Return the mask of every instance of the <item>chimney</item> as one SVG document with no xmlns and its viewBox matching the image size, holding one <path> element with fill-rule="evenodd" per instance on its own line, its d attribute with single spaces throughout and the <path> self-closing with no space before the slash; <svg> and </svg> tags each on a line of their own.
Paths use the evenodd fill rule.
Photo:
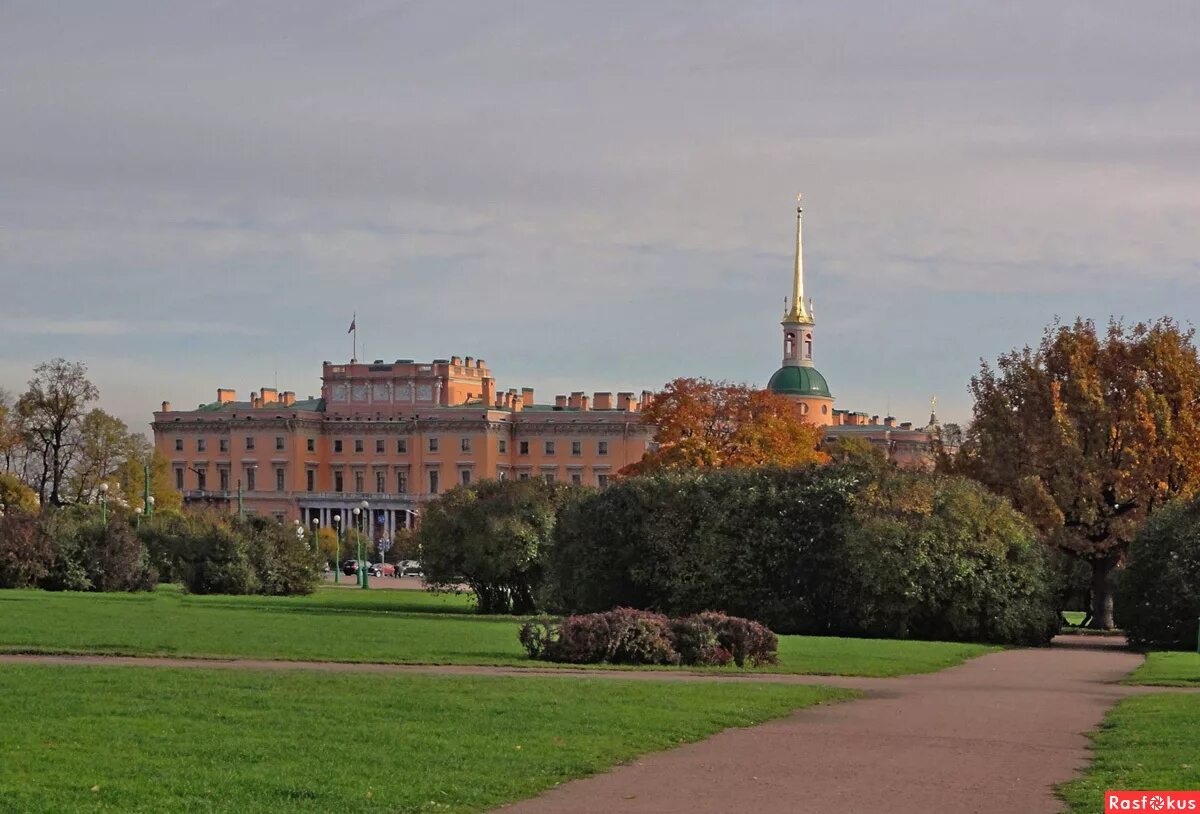
<svg viewBox="0 0 1200 814">
<path fill-rule="evenodd" d="M 583 411 L 590 411 L 591 408 L 590 403 L 590 398 L 586 395 L 581 395 L 580 409 Z"/>
<path fill-rule="evenodd" d="M 470 356 L 466 356 L 464 360 L 465 367 L 470 368 L 474 367 L 474 358 Z"/>
<path fill-rule="evenodd" d="M 481 359 L 476 359 L 476 367 L 479 369 L 485 369 L 486 367 L 485 360 Z"/>
<path fill-rule="evenodd" d="M 291 406 L 295 404 L 296 400 L 296 395 L 294 391 L 284 391 L 282 395 L 282 404 L 285 406 Z"/>
<path fill-rule="evenodd" d="M 583 391 L 575 391 L 570 394 L 568 405 L 569 409 L 578 409 L 580 408 L 583 395 Z"/>
<path fill-rule="evenodd" d="M 896 418 L 893 416 L 886 416 L 883 420 L 885 426 L 891 428 L 896 426 Z"/>
<path fill-rule="evenodd" d="M 870 419 L 870 425 L 879 425 L 879 415 L 873 415 Z"/>
<path fill-rule="evenodd" d="M 529 407 L 534 405 L 534 389 L 529 387 L 524 387 L 521 389 L 522 393 L 522 403 L 524 407 Z"/>
<path fill-rule="evenodd" d="M 260 403 L 264 405 L 278 402 L 278 392 L 276 388 L 264 388 L 266 387 L 260 389 Z"/>
<path fill-rule="evenodd" d="M 455 356 L 451 356 L 450 360 L 450 364 L 456 366 L 462 366 L 462 361 L 461 357 Z"/>
<path fill-rule="evenodd" d="M 901 430 L 911 430 L 913 425 L 912 426 L 912 422 L 905 422 L 900 425 Z"/>
<path fill-rule="evenodd" d="M 512 408 L 514 412 L 520 412 L 523 408 L 523 399 L 521 394 L 513 394 L 513 403 Z"/>
<path fill-rule="evenodd" d="M 252 393 L 251 396 L 251 407 L 256 408 L 260 407 L 262 402 L 261 401 L 260 396 Z"/>
<path fill-rule="evenodd" d="M 845 415 L 842 411 L 834 410 L 833 415 L 833 426 L 840 426 L 845 423 Z"/>
<path fill-rule="evenodd" d="M 613 397 L 611 392 L 595 392 L 593 396 L 593 408 L 596 410 L 611 410 L 613 407 Z"/>
<path fill-rule="evenodd" d="M 510 409 L 512 405 L 512 392 L 504 392 L 502 399 L 502 407 L 505 409 Z"/>
<path fill-rule="evenodd" d="M 644 408 L 652 403 L 654 396 L 653 392 L 648 390 L 643 390 L 641 394 L 640 405 Z"/>
<path fill-rule="evenodd" d="M 161 412 L 171 412 L 171 403 L 168 401 L 163 401 L 161 407 Z"/>
<path fill-rule="evenodd" d="M 495 380 L 489 376 L 482 379 L 482 389 L 481 400 L 485 406 L 490 406 L 496 402 Z"/>
<path fill-rule="evenodd" d="M 218 404 L 222 404 L 234 402 L 236 399 L 236 391 L 232 389 L 217 388 L 217 400 Z"/>
<path fill-rule="evenodd" d="M 568 401 L 567 396 L 561 394 L 555 396 L 555 400 L 554 404 L 555 408 L 559 410 L 566 409 Z"/>
<path fill-rule="evenodd" d="M 632 411 L 631 403 L 633 402 L 633 392 L 623 391 L 617 393 L 617 409 L 624 411 Z"/>
</svg>

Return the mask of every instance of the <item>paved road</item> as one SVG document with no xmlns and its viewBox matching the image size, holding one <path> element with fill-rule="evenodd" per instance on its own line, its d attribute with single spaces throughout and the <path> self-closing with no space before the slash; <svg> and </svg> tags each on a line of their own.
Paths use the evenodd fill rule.
<svg viewBox="0 0 1200 814">
<path fill-rule="evenodd" d="M 1140 657 L 1120 649 L 1121 642 L 1062 636 L 1051 648 L 994 653 L 937 674 L 885 680 L 822 680 L 827 683 L 866 688 L 865 700 L 809 709 L 755 728 L 728 730 L 700 743 L 649 756 L 601 775 L 564 784 L 538 798 L 504 807 L 505 814 L 725 814 L 733 811 L 760 814 L 942 814 L 1048 814 L 1063 809 L 1053 795 L 1053 785 L 1069 780 L 1090 760 L 1084 733 L 1095 728 L 1113 702 L 1139 690 L 1115 684 L 1140 663 Z"/>
</svg>

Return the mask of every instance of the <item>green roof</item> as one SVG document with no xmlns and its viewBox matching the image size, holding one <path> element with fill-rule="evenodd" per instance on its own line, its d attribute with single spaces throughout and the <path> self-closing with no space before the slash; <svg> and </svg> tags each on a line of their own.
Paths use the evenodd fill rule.
<svg viewBox="0 0 1200 814">
<path fill-rule="evenodd" d="M 802 366 L 786 366 L 779 369 L 771 378 L 768 384 L 768 389 L 777 394 L 803 396 L 832 398 L 826 380 L 815 368 Z"/>
</svg>

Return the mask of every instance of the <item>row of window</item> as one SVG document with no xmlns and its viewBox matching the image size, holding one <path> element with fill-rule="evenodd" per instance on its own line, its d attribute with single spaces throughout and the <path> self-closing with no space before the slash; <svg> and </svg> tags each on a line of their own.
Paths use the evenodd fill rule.
<svg viewBox="0 0 1200 814">
<path fill-rule="evenodd" d="M 437 436 L 427 438 L 428 452 L 435 453 L 440 452 L 440 440 Z M 556 440 L 545 440 L 543 444 L 543 453 L 548 456 L 556 454 Z M 472 438 L 463 436 L 460 440 L 460 451 L 466 453 L 472 452 Z M 582 455 L 583 442 L 579 440 L 571 440 L 571 455 Z M 396 439 L 396 453 L 407 454 L 408 450 L 407 439 Z M 518 447 L 518 455 L 530 455 L 530 441 L 521 440 Z M 597 441 L 597 455 L 603 456 L 608 454 L 608 441 Z M 282 451 L 286 450 L 286 438 L 278 435 L 275 439 L 275 451 Z M 244 442 L 244 450 L 251 451 L 255 450 L 255 437 L 246 435 Z M 363 453 L 365 448 L 364 439 L 354 439 L 353 448 L 355 453 Z M 229 453 L 229 439 L 222 437 L 219 441 L 219 453 Z M 196 452 L 207 452 L 206 438 L 197 438 L 196 443 Z M 344 443 L 342 439 L 334 439 L 334 453 L 339 454 L 344 452 Z M 378 438 L 375 442 L 375 453 L 385 454 L 385 441 Z M 184 439 L 176 438 L 174 445 L 175 451 L 180 452 L 184 451 Z M 507 454 L 507 439 L 499 439 L 499 454 Z M 315 439 L 309 438 L 307 442 L 307 452 L 315 452 Z"/>
<path fill-rule="evenodd" d="M 438 494 L 440 490 L 440 471 L 431 468 L 428 472 L 428 494 Z M 385 470 L 380 469 L 375 472 L 375 493 L 388 493 L 387 474 Z M 222 491 L 230 491 L 230 469 L 218 466 L 218 488 Z M 403 471 L 396 471 L 396 494 L 408 493 L 408 474 Z M 286 491 L 286 472 L 284 468 L 275 468 L 275 490 L 281 492 Z M 246 491 L 256 491 L 256 468 L 244 469 Z M 346 492 L 345 473 L 337 469 L 334 474 L 334 492 Z M 365 474 L 356 470 L 353 474 L 354 493 L 364 493 Z M 197 488 L 203 492 L 207 489 L 207 469 L 192 469 L 197 477 Z M 306 469 L 306 490 L 310 492 L 316 491 L 316 469 Z M 185 468 L 175 467 L 176 489 L 184 491 Z M 470 484 L 473 475 L 469 469 L 462 469 L 459 473 L 460 482 L 464 485 Z M 598 473 L 596 485 L 604 489 L 608 484 L 608 474 Z M 574 484 L 582 484 L 582 472 L 571 472 L 569 481 Z M 556 482 L 556 473 L 544 473 L 540 476 L 548 483 Z M 532 474 L 522 471 L 517 477 L 521 480 L 529 480 Z M 508 472 L 501 469 L 498 474 L 500 480 L 506 480 Z"/>
</svg>

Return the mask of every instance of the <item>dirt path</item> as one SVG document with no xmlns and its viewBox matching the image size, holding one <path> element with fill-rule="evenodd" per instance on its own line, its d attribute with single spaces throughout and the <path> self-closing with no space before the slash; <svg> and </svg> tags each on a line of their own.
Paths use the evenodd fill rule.
<svg viewBox="0 0 1200 814">
<path fill-rule="evenodd" d="M 538 798 L 504 807 L 505 814 L 699 814 L 738 812 L 761 814 L 925 814 L 950 811 L 959 814 L 1035 814 L 1061 811 L 1052 786 L 1068 780 L 1090 760 L 1085 736 L 1119 698 L 1142 690 L 1115 684 L 1140 663 L 1140 656 L 1119 649 L 1120 642 L 1061 637 L 1053 648 L 995 653 L 933 675 L 854 683 L 869 690 L 865 700 L 801 711 L 781 720 L 749 729 L 727 730 L 704 742 L 649 756 L 602 775 L 568 783 Z"/>
</svg>

